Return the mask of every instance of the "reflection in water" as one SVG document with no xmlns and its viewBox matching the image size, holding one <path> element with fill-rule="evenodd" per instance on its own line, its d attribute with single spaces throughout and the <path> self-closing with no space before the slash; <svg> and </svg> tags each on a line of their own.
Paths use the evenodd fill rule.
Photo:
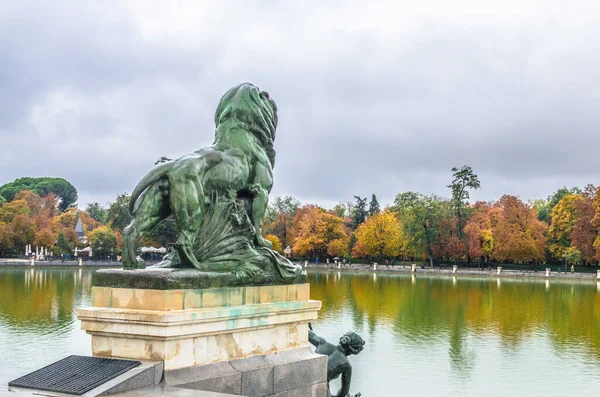
<svg viewBox="0 0 600 397">
<path fill-rule="evenodd" d="M 446 362 L 449 379 L 462 379 L 463 384 L 477 384 L 480 380 L 473 374 L 480 373 L 491 376 L 490 367 L 501 365 L 494 374 L 502 379 L 502 370 L 510 383 L 515 376 L 513 364 L 526 367 L 541 366 L 552 372 L 553 361 L 559 363 L 569 356 L 572 373 L 584 368 L 594 373 L 594 377 L 584 380 L 589 386 L 600 387 L 600 378 L 597 374 L 600 365 L 600 297 L 594 284 L 552 282 L 552 288 L 544 281 L 495 279 L 490 278 L 434 277 L 407 275 L 392 275 L 346 274 L 334 283 L 328 283 L 326 273 L 309 274 L 311 285 L 311 298 L 324 301 L 319 321 L 327 324 L 338 321 L 337 333 L 353 327 L 360 332 L 368 331 L 366 351 L 367 356 L 372 344 L 389 337 L 401 345 L 398 350 L 406 355 L 408 349 L 413 356 L 408 366 L 415 366 L 415 356 L 442 371 Z M 364 358 L 366 367 L 378 366 L 384 352 L 378 351 L 379 357 L 358 357 L 353 359 L 359 364 Z M 369 371 L 369 378 L 360 380 L 360 384 L 373 384 L 373 372 Z M 468 389 L 457 388 L 457 395 L 469 394 Z M 432 360 L 433 356 L 443 357 L 442 349 L 446 351 L 445 360 Z M 386 382 L 385 378 L 376 376 L 377 382 Z M 577 382 L 575 374 L 567 384 Z M 569 376 L 568 371 L 562 373 L 561 378 Z M 391 358 L 398 363 L 402 358 Z M 449 395 L 432 393 L 426 395 Z M 348 316 L 353 320 L 345 321 Z"/>
<path fill-rule="evenodd" d="M 600 297 L 592 284 L 583 284 L 555 282 L 549 291 L 549 281 L 541 282 L 479 278 L 418 277 L 389 276 L 378 277 L 356 274 L 337 279 L 334 285 L 329 285 L 321 274 L 311 274 L 311 298 L 324 301 L 320 315 L 331 316 L 332 312 L 342 312 L 344 304 L 349 303 L 353 312 L 373 323 L 392 323 L 396 332 L 405 337 L 414 338 L 410 335 L 417 331 L 420 336 L 414 343 L 454 335 L 463 335 L 466 328 L 479 335 L 496 334 L 511 344 L 516 345 L 537 329 L 546 329 L 557 347 L 574 344 L 600 359 Z M 492 283 L 496 283 L 496 288 L 489 288 Z"/>
<path fill-rule="evenodd" d="M 0 369 L 0 391 L 5 390 L 8 381 L 71 354 L 89 354 L 89 339 L 84 332 L 80 331 L 74 312 L 74 308 L 89 302 L 92 271 L 77 269 L 50 269 L 28 268 L 26 269 L 0 269 L 0 334 Z"/>
<path fill-rule="evenodd" d="M 422 275 L 350 274 L 335 271 L 331 273 L 310 273 L 311 297 L 324 302 L 315 327 L 317 332 L 333 342 L 345 332 L 355 328 L 368 343 L 360 355 L 350 357 L 354 368 L 352 391 L 371 397 L 416 394 L 424 396 L 559 396 L 566 395 L 595 396 L 600 385 L 600 283 L 572 283 L 506 279 L 451 277 L 430 277 Z M 81 330 L 73 312 L 76 307 L 88 305 L 93 271 L 86 269 L 25 269 L 0 269 L 0 395 L 10 380 L 72 354 L 90 354 L 90 338 Z M 561 376 L 553 376 L 559 369 Z"/>
</svg>

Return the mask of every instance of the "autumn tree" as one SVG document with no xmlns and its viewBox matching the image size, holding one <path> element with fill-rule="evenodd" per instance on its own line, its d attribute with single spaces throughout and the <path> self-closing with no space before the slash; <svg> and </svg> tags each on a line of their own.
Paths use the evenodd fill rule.
<svg viewBox="0 0 600 397">
<path fill-rule="evenodd" d="M 268 231 L 278 237 L 280 243 L 284 246 L 291 245 L 293 239 L 291 233 L 293 220 L 297 210 L 301 203 L 296 199 L 290 196 L 285 197 L 276 197 L 267 209 L 267 213 L 265 218 L 269 223 Z"/>
<path fill-rule="evenodd" d="M 90 231 L 96 228 L 101 226 L 101 223 L 96 220 L 84 211 L 79 210 L 75 208 L 69 208 L 68 210 L 54 218 L 52 222 L 55 226 L 55 228 L 62 229 L 75 229 L 78 219 L 81 219 L 84 231 Z"/>
<path fill-rule="evenodd" d="M 300 219 L 298 219 L 297 234 L 294 246 L 294 251 L 300 255 L 309 255 L 314 258 L 327 254 L 329 245 L 336 240 L 343 240 L 338 244 L 347 244 L 347 236 L 343 228 L 342 219 L 328 213 L 321 208 L 314 206 L 306 206 L 308 207 L 299 209 Z"/>
<path fill-rule="evenodd" d="M 395 200 L 393 210 L 399 214 L 403 228 L 403 234 L 405 237 L 405 249 L 412 256 L 419 257 L 424 256 L 428 258 L 431 266 L 433 268 L 434 252 L 434 246 L 438 242 L 440 237 L 439 224 L 442 219 L 448 215 L 448 202 L 436 196 L 430 196 L 412 192 L 407 192 L 397 195 Z"/>
<path fill-rule="evenodd" d="M 12 230 L 9 224 L 3 223 L 5 222 L 0 222 L 0 256 L 3 257 L 7 255 L 8 253 L 13 252 L 13 243 Z"/>
<path fill-rule="evenodd" d="M 369 216 L 372 216 L 380 213 L 380 207 L 379 203 L 375 194 L 372 194 L 372 198 L 369 204 L 369 207 L 368 212 Z"/>
<path fill-rule="evenodd" d="M 19 252 L 24 250 L 26 244 L 33 244 L 35 239 L 36 230 L 34 221 L 26 215 L 20 214 L 13 219 L 11 223 L 11 233 L 13 241 L 13 247 Z"/>
<path fill-rule="evenodd" d="M 327 252 L 329 256 L 336 257 L 344 257 L 348 255 L 348 244 L 349 240 L 347 237 L 343 237 L 330 241 L 327 246 Z"/>
<path fill-rule="evenodd" d="M 575 194 L 579 195 L 583 192 L 579 187 L 574 187 L 570 189 L 566 187 L 561 187 L 556 192 L 551 195 L 545 200 L 535 200 L 532 202 L 533 206 L 538 212 L 538 219 L 545 222 L 549 224 L 551 223 L 551 212 L 561 199 L 568 195 Z"/>
<path fill-rule="evenodd" d="M 264 238 L 272 243 L 272 249 L 277 252 L 281 253 L 283 250 L 283 248 L 281 242 L 277 236 L 272 234 L 270 234 L 266 236 Z"/>
<path fill-rule="evenodd" d="M 571 234 L 571 248 L 575 248 L 580 252 L 582 260 L 589 264 L 594 261 L 595 252 L 594 243 L 598 235 L 598 228 L 595 226 L 593 221 L 596 214 L 593 203 L 593 196 L 586 194 L 579 200 L 574 201 L 573 205 L 577 215 L 573 223 Z"/>
<path fill-rule="evenodd" d="M 548 247 L 553 259 L 560 261 L 563 257 L 565 252 L 571 245 L 571 236 L 575 222 L 579 215 L 578 208 L 585 206 L 583 197 L 578 194 L 570 194 L 563 197 L 553 208 L 550 214 L 551 222 L 548 234 Z"/>
<path fill-rule="evenodd" d="M 582 260 L 583 258 L 582 253 L 575 247 L 570 247 L 565 250 L 565 252 L 563 256 L 568 264 L 573 265 L 579 264 Z"/>
<path fill-rule="evenodd" d="M 453 176 L 453 182 L 446 186 L 451 189 L 452 195 L 451 203 L 457 219 L 456 225 L 458 238 L 462 240 L 462 232 L 465 220 L 467 217 L 465 213 L 465 208 L 470 197 L 469 190 L 475 190 L 480 188 L 480 182 L 477 175 L 475 174 L 470 166 L 464 165 L 460 170 L 456 167 L 452 168 Z"/>
<path fill-rule="evenodd" d="M 503 195 L 495 205 L 500 210 L 497 222 L 492 221 L 492 230 L 494 241 L 493 257 L 498 260 L 511 260 L 525 262 L 543 260 L 545 256 L 546 239 L 545 234 L 548 226 L 537 218 L 537 212 L 527 204 L 524 203 L 516 197 L 508 195 Z"/>
<path fill-rule="evenodd" d="M 600 187 L 598 187 L 593 198 L 592 204 L 595 212 L 595 214 L 592 220 L 592 224 L 597 230 L 597 236 L 595 240 L 593 245 L 595 249 L 595 259 L 600 262 Z"/>
<path fill-rule="evenodd" d="M 457 231 L 458 219 L 457 214 L 452 214 L 452 210 L 450 208 L 446 214 L 439 219 L 438 226 L 439 237 L 437 242 L 433 246 L 433 250 L 434 256 L 458 262 L 458 258 L 464 257 L 468 255 L 468 251 L 466 243 L 459 236 Z"/>
<path fill-rule="evenodd" d="M 111 254 L 117 250 L 117 237 L 115 233 L 111 228 L 107 226 L 103 226 L 95 229 L 89 233 L 88 238 L 89 244 L 92 249 L 94 255 L 103 257 Z"/>
<path fill-rule="evenodd" d="M 11 223 L 14 219 L 16 217 L 20 215 L 29 216 L 30 210 L 25 200 L 15 200 L 10 202 L 6 203 L 0 207 L 0 222 Z"/>
<path fill-rule="evenodd" d="M 44 205 L 40 196 L 33 192 L 29 190 L 23 190 L 15 195 L 13 202 L 16 201 L 22 200 L 26 202 L 29 209 L 29 215 L 33 217 L 40 215 L 45 215 L 49 212 L 45 210 Z"/>
<path fill-rule="evenodd" d="M 43 229 L 39 230 L 35 233 L 34 245 L 47 248 L 51 247 L 55 244 L 56 236 L 52 231 L 52 230 L 48 228 Z"/>
<path fill-rule="evenodd" d="M 389 211 L 375 214 L 371 216 L 362 224 L 358 228 L 355 233 L 357 238 L 357 242 L 353 248 L 352 255 L 355 257 L 374 257 L 378 258 L 393 257 L 400 255 L 402 248 L 402 229 L 401 224 L 396 214 Z"/>
<path fill-rule="evenodd" d="M 486 203 L 477 202 L 474 206 L 474 211 L 464 228 L 464 233 L 466 237 L 466 241 L 470 256 L 474 258 L 479 258 L 480 266 L 485 260 L 490 258 L 493 252 L 495 243 L 492 230 L 492 219 L 490 216 L 491 206 Z"/>
</svg>

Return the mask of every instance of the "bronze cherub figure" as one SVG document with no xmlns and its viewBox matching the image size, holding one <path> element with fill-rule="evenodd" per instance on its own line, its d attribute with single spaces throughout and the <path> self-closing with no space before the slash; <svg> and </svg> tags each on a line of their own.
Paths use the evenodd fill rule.
<svg viewBox="0 0 600 397">
<path fill-rule="evenodd" d="M 347 357 L 350 355 L 357 355 L 363 350 L 365 343 L 363 339 L 356 332 L 352 331 L 348 332 L 341 337 L 338 346 L 328 342 L 323 338 L 314 333 L 312 328 L 312 324 L 309 324 L 309 342 L 316 347 L 316 353 L 328 356 L 327 373 L 327 378 L 328 382 L 342 375 L 342 384 L 340 389 L 337 394 L 333 395 L 328 384 L 328 397 L 360 397 L 362 393 L 358 393 L 352 396 L 349 394 L 352 372 L 352 367 Z"/>
</svg>

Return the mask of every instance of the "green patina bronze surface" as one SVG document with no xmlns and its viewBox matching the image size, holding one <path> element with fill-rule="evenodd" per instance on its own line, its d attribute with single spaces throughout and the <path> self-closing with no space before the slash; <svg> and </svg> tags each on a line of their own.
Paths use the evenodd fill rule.
<svg viewBox="0 0 600 397">
<path fill-rule="evenodd" d="M 196 269 L 196 272 L 185 272 L 180 278 L 176 272 L 169 272 L 168 280 L 187 279 L 193 273 L 201 285 L 259 285 L 283 283 L 304 282 L 301 268 L 271 249 L 271 244 L 261 236 L 261 227 L 273 181 L 273 169 L 275 154 L 273 146 L 277 124 L 277 106 L 267 93 L 250 84 L 242 84 L 231 89 L 222 97 L 215 114 L 216 133 L 213 146 L 201 149 L 178 159 L 159 164 L 142 179 L 133 191 L 129 207 L 134 219 L 124 231 L 123 248 L 123 269 L 143 268 L 144 264 L 136 259 L 136 247 L 140 238 L 166 217 L 173 215 L 180 230 L 178 241 L 158 267 Z M 109 282 L 120 283 L 114 273 L 100 276 L 99 282 L 107 286 Z M 169 280 L 168 285 L 177 284 Z"/>
<path fill-rule="evenodd" d="M 313 332 L 311 323 L 309 325 L 309 342 L 316 347 L 316 353 L 328 356 L 327 371 L 327 378 L 328 382 L 342 375 L 341 387 L 337 394 L 333 395 L 328 384 L 328 397 L 360 397 L 362 393 L 358 393 L 351 396 L 349 393 L 352 374 L 352 367 L 347 356 L 354 354 L 358 354 L 363 350 L 365 342 L 357 333 L 352 331 L 348 332 L 341 337 L 338 346 L 327 341 Z"/>
</svg>

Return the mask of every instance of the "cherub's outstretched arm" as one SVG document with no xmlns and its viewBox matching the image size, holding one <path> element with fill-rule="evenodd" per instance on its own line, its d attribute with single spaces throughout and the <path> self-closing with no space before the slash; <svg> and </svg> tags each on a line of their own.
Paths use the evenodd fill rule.
<svg viewBox="0 0 600 397">
<path fill-rule="evenodd" d="M 311 328 L 309 328 L 308 335 L 309 342 L 316 347 L 323 343 L 326 343 L 326 340 L 315 333 L 313 332 Z"/>
</svg>

